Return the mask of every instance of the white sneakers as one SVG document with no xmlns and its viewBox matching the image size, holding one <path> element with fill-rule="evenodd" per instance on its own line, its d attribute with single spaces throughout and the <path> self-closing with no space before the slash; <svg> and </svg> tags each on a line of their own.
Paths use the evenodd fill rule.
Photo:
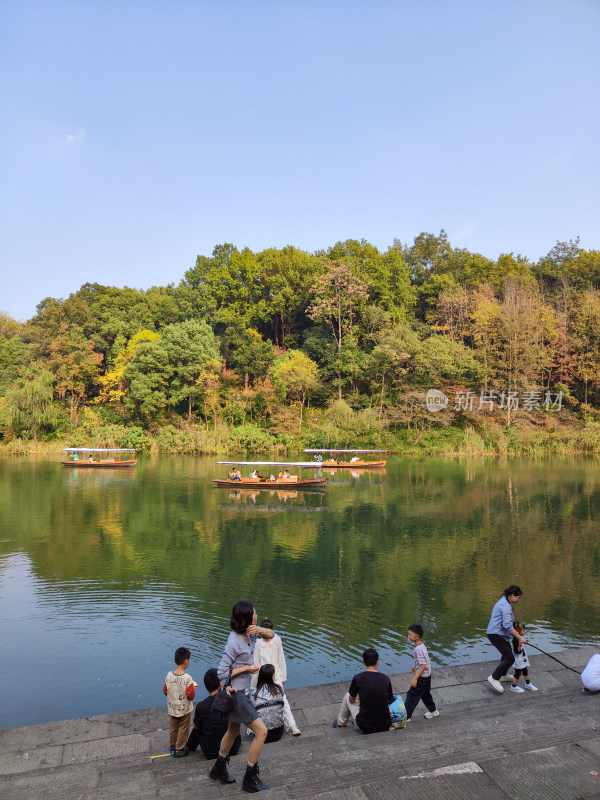
<svg viewBox="0 0 600 800">
<path fill-rule="evenodd" d="M 492 675 L 491 675 L 489 676 L 488 676 L 487 680 L 492 687 L 499 693 L 503 693 L 504 692 L 504 688 L 498 680 L 494 679 Z"/>
<path fill-rule="evenodd" d="M 435 717 L 439 716 L 439 709 L 438 711 L 437 709 L 432 712 L 428 711 L 424 713 L 424 717 L 427 719 L 431 719 Z"/>
<path fill-rule="evenodd" d="M 530 682 L 529 683 L 525 683 L 525 689 L 532 691 L 538 691 L 537 687 Z"/>
<path fill-rule="evenodd" d="M 516 693 L 524 693 L 524 689 L 518 686 L 512 685 L 510 687 L 510 691 Z"/>
</svg>

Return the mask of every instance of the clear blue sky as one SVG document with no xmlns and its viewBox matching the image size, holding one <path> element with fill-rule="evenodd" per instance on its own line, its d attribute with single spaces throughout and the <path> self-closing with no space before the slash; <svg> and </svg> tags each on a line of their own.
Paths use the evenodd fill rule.
<svg viewBox="0 0 600 800">
<path fill-rule="evenodd" d="M 1 309 L 26 320 L 44 296 L 65 297 L 85 282 L 142 288 L 179 282 L 198 254 L 210 255 L 215 244 L 227 241 L 256 250 L 293 244 L 310 252 L 347 238 L 364 238 L 384 250 L 396 238 L 409 243 L 422 231 L 447 230 L 451 243 L 494 258 L 510 250 L 535 260 L 560 241 L 579 236 L 585 249 L 600 249 L 600 0 L 364 0 L 239 0 L 71 0 L 4 0 L 0 9 Z"/>
</svg>

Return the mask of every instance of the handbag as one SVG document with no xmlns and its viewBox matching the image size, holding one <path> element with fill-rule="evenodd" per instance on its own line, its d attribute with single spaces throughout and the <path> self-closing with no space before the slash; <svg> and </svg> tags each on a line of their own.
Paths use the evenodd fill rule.
<svg viewBox="0 0 600 800">
<path fill-rule="evenodd" d="M 391 726 L 389 730 L 406 727 L 406 722 L 407 716 L 405 707 L 401 697 L 394 695 L 394 701 L 389 705 L 391 720 Z"/>
<path fill-rule="evenodd" d="M 225 688 L 231 684 L 232 669 L 230 669 L 227 680 L 220 690 L 216 694 L 211 708 L 210 715 L 212 719 L 226 719 L 236 706 L 236 702 L 235 693 L 227 692 Z"/>
</svg>

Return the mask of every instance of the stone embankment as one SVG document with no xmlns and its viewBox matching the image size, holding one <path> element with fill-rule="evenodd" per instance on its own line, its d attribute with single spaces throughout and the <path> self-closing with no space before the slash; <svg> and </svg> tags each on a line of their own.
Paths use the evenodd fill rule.
<svg viewBox="0 0 600 800">
<path fill-rule="evenodd" d="M 441 716 L 427 721 L 420 705 L 406 729 L 364 737 L 352 727 L 334 730 L 331 726 L 349 681 L 289 690 L 288 695 L 303 735 L 265 746 L 260 766 L 262 779 L 272 787 L 264 800 L 311 798 L 318 800 L 408 800 L 483 798 L 487 800 L 575 800 L 600 797 L 600 695 L 582 694 L 579 676 L 544 655 L 532 656 L 531 674 L 539 692 L 496 694 L 484 681 L 492 669 L 492 662 L 434 669 L 433 691 Z M 207 777 L 209 763 L 198 753 L 184 759 L 150 757 L 168 751 L 168 722 L 165 708 L 160 708 L 0 730 L 0 799 L 11 800 L 142 800 L 159 797 L 210 799 L 240 797 L 248 743 L 229 766 L 238 783 L 227 787 L 215 784 Z M 580 672 L 595 649 L 583 648 L 553 654 Z M 405 694 L 411 679 L 410 672 L 392 676 L 394 691 Z"/>
</svg>

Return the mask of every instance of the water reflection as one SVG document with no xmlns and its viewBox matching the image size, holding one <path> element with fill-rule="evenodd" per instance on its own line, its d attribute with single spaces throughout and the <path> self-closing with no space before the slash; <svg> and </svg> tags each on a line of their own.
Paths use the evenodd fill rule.
<svg viewBox="0 0 600 800">
<path fill-rule="evenodd" d="M 394 672 L 411 666 L 405 628 L 416 619 L 423 623 L 432 659 L 438 664 L 495 657 L 483 636 L 491 607 L 505 586 L 516 581 L 526 592 L 519 609 L 532 640 L 546 650 L 598 638 L 600 551 L 597 533 L 600 485 L 595 461 L 561 460 L 389 459 L 386 471 L 324 469 L 330 473 L 326 493 L 289 490 L 213 489 L 214 460 L 193 458 L 141 459 L 136 471 L 65 471 L 49 459 L 0 459 L 0 507 L 3 519 L 0 546 L 0 594 L 2 605 L 0 665 L 7 673 L 30 650 L 31 656 L 22 667 L 23 680 L 47 687 L 42 705 L 24 711 L 6 688 L 0 688 L 0 726 L 161 704 L 160 688 L 175 647 L 185 643 L 194 653 L 190 671 L 197 680 L 220 656 L 232 603 L 241 596 L 254 600 L 259 613 L 272 616 L 289 659 L 289 686 L 346 678 L 355 671 L 364 646 L 377 645 L 384 668 Z M 64 675 L 71 675 L 75 658 L 78 672 L 71 692 L 64 684 Z"/>
</svg>

